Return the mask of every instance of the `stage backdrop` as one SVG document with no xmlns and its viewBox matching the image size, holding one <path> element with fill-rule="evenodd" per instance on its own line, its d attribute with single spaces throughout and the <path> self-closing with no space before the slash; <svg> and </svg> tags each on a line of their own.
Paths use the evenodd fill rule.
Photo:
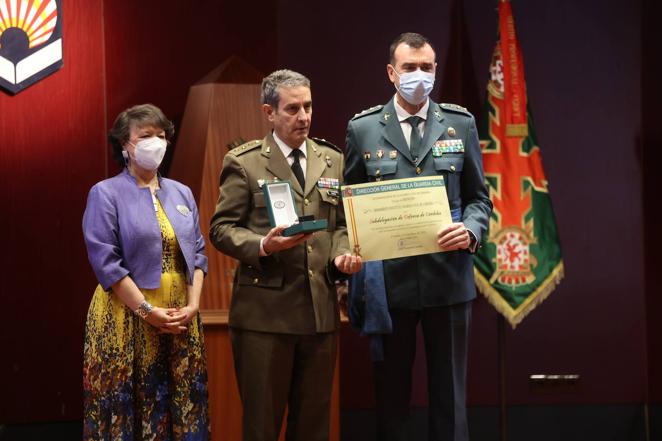
<svg viewBox="0 0 662 441">
<path fill-rule="evenodd" d="M 428 35 L 436 45 L 440 73 L 453 68 L 446 64 L 452 18 L 449 1 L 410 0 L 405 10 L 398 1 L 362 2 L 343 0 L 310 4 L 293 0 L 259 2 L 195 1 L 68 0 L 63 3 L 65 65 L 60 71 L 13 97 L 0 91 L 0 242 L 4 249 L 0 262 L 5 273 L 0 282 L 3 318 L 0 322 L 0 423 L 76 420 L 81 416 L 81 365 L 84 316 L 95 281 L 86 259 L 79 225 L 87 191 L 93 183 L 118 171 L 109 161 L 104 136 L 117 112 L 134 103 L 151 101 L 179 122 L 189 86 L 232 53 L 239 55 L 264 72 L 285 66 L 302 71 L 312 79 L 314 106 L 312 133 L 343 146 L 346 121 L 361 110 L 386 101 L 395 93 L 385 74 L 390 40 L 399 32 L 414 30 Z M 657 24 L 648 20 L 642 38 L 641 21 L 660 14 L 642 14 L 642 1 L 549 0 L 534 2 L 514 0 L 513 5 L 524 56 L 529 97 L 536 105 L 536 120 L 564 252 L 567 276 L 557 291 L 513 332 L 506 333 L 509 404 L 598 403 L 642 403 L 647 391 L 645 291 L 644 286 L 641 131 L 642 85 L 642 41 L 646 41 L 647 60 L 655 60 L 660 51 L 649 42 L 660 41 Z M 469 400 L 472 405 L 497 404 L 496 314 L 481 299 L 475 303 L 469 369 Z M 482 95 L 496 32 L 496 0 L 465 0 L 468 45 L 475 74 L 474 87 Z M 370 371 L 364 343 L 351 331 L 342 334 L 342 399 L 345 410 L 371 407 Z M 651 292 L 650 331 L 652 399 L 662 399 L 658 292 Z M 537 373 L 580 374 L 578 387 L 541 394 L 529 387 L 528 375 Z M 646 139 L 659 141 L 657 102 L 646 98 Z M 415 403 L 423 406 L 422 364 L 418 359 Z M 646 197 L 653 231 L 659 195 L 652 191 Z M 658 91 L 659 75 L 648 76 L 648 87 Z M 651 256 L 659 255 L 659 248 L 649 242 Z M 650 286 L 660 286 L 653 275 Z M 655 168 L 645 168 L 654 178 Z"/>
</svg>

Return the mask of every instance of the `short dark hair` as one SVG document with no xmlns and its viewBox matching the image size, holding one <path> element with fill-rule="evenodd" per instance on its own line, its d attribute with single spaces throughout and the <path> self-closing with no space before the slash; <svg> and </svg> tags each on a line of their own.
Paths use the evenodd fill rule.
<svg viewBox="0 0 662 441">
<path fill-rule="evenodd" d="M 395 63 L 394 54 L 398 46 L 403 43 L 415 49 L 419 49 L 427 44 L 436 52 L 433 46 L 427 38 L 422 35 L 417 33 L 408 32 L 400 34 L 391 44 L 389 51 L 389 62 L 392 66 Z"/>
<path fill-rule="evenodd" d="M 310 80 L 300 73 L 286 69 L 282 69 L 273 72 L 263 79 L 261 87 L 261 103 L 270 105 L 277 109 L 279 104 L 280 97 L 278 88 L 284 88 L 305 87 L 310 89 Z"/>
<path fill-rule="evenodd" d="M 166 118 L 162 111 L 157 107 L 151 104 L 141 104 L 129 108 L 120 113 L 117 117 L 107 137 L 112 149 L 112 156 L 115 161 L 122 166 L 126 165 L 122 153 L 124 144 L 129 140 L 130 136 L 131 127 L 138 127 L 153 126 L 161 129 L 165 131 L 166 140 L 169 141 L 174 134 L 174 124 Z"/>
</svg>

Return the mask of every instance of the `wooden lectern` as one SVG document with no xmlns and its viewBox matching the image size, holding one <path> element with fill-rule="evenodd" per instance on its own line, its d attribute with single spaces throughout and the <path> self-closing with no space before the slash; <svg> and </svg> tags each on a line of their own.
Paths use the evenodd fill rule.
<svg viewBox="0 0 662 441">
<path fill-rule="evenodd" d="M 264 75 L 234 55 L 190 88 L 177 144 L 169 174 L 173 178 L 187 185 L 191 188 L 198 205 L 202 235 L 207 242 L 207 254 L 209 261 L 209 271 L 205 279 L 200 308 L 204 325 L 208 364 L 210 413 L 213 439 L 224 441 L 240 441 L 242 436 L 241 423 L 241 404 L 235 379 L 231 348 L 227 327 L 234 272 L 237 265 L 235 260 L 218 252 L 208 241 L 210 219 L 214 213 L 219 191 L 219 178 L 224 156 L 232 148 L 246 141 L 263 138 L 271 128 L 262 113 L 260 106 L 260 85 Z M 339 409 L 338 366 L 336 366 L 332 403 L 331 440 L 339 440 Z"/>
</svg>

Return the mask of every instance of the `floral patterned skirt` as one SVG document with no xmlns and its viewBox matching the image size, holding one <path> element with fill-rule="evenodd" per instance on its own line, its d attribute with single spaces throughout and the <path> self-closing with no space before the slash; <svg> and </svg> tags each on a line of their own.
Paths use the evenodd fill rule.
<svg viewBox="0 0 662 441">
<path fill-rule="evenodd" d="M 201 320 L 197 317 L 189 323 L 187 332 L 178 335 L 158 333 L 156 328 L 138 317 L 113 294 L 98 286 L 94 294 L 88 313 L 85 336 L 84 357 L 84 440 L 132 441 L 136 440 L 165 441 L 197 441 L 210 439 L 208 411 L 207 373 Z M 185 306 L 186 302 L 186 279 L 182 273 L 162 273 L 161 288 L 141 291 L 153 306 L 167 307 Z"/>
</svg>

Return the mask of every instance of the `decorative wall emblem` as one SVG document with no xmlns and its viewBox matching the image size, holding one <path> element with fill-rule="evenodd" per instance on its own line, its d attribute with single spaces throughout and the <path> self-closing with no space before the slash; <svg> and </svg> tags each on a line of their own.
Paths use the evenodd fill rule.
<svg viewBox="0 0 662 441">
<path fill-rule="evenodd" d="M 63 64 L 61 0 L 0 0 L 0 86 L 13 94 L 17 93 L 59 69 Z"/>
</svg>

